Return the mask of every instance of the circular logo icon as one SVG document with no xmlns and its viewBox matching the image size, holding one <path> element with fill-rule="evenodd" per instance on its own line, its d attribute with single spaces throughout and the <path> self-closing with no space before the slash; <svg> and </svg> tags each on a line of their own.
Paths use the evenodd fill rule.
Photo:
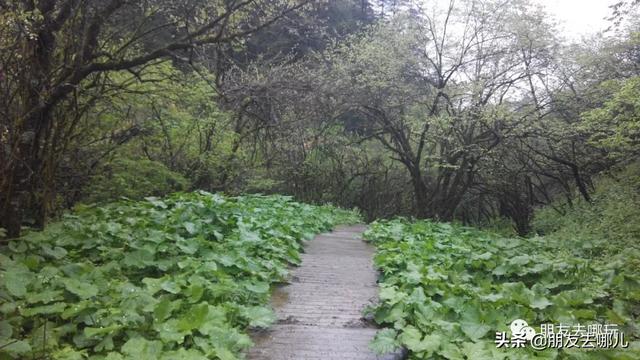
<svg viewBox="0 0 640 360">
<path fill-rule="evenodd" d="M 512 333 L 512 336 L 518 336 L 528 341 L 532 340 L 536 334 L 535 330 L 529 326 L 527 322 L 521 319 L 517 319 L 512 321 L 510 325 L 510 329 Z"/>
</svg>

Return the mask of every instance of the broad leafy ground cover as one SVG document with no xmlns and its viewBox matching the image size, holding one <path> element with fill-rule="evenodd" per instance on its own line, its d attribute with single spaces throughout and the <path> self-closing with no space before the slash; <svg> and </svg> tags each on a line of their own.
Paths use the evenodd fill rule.
<svg viewBox="0 0 640 360">
<path fill-rule="evenodd" d="M 101 207 L 86 208 L 49 227 L 45 232 L 33 232 L 0 250 L 0 359 L 132 359 L 141 360 L 172 359 L 235 359 L 252 343 L 245 331 L 251 327 L 266 327 L 275 319 L 267 305 L 271 284 L 285 280 L 288 264 L 298 264 L 302 241 L 337 224 L 357 221 L 357 214 L 326 206 L 319 207 L 296 203 L 283 196 L 256 196 L 226 197 L 199 192 L 137 202 L 125 201 Z"/>
<path fill-rule="evenodd" d="M 410 222 L 403 219 L 374 222 L 364 236 L 378 247 L 375 263 L 381 272 L 380 305 L 372 309 L 376 322 L 387 327 L 378 333 L 371 346 L 383 353 L 399 346 L 409 348 L 411 359 L 527 359 L 531 358 L 564 359 L 640 359 L 638 320 L 640 313 L 640 251 L 635 243 L 619 249 L 620 243 L 610 244 L 590 241 L 563 243 L 548 237 L 536 237 L 528 239 L 508 238 L 466 227 L 423 221 Z M 536 327 L 542 323 L 584 325 L 598 323 L 618 324 L 630 344 L 629 349 L 594 351 L 583 349 L 562 350 L 552 349 L 536 351 L 529 348 L 497 348 L 495 342 L 496 332 L 509 332 L 509 324 L 516 319 L 523 319 Z"/>
</svg>

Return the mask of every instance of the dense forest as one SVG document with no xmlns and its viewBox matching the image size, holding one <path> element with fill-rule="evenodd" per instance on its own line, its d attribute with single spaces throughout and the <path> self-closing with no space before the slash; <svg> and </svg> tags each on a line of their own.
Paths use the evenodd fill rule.
<svg viewBox="0 0 640 360">
<path fill-rule="evenodd" d="M 405 263 L 425 249 L 396 249 L 399 231 L 430 239 L 445 235 L 453 248 L 447 258 L 432 258 L 439 263 L 454 261 L 458 244 L 474 253 L 512 251 L 511 245 L 493 248 L 488 236 L 512 237 L 525 253 L 553 255 L 555 248 L 585 261 L 611 262 L 628 273 L 617 280 L 624 288 L 603 287 L 602 314 L 614 308 L 633 340 L 638 338 L 640 197 L 640 1 L 619 0 L 604 15 L 609 29 L 577 39 L 567 35 L 545 8 L 530 0 L 0 0 L 0 284 L 0 358 L 65 358 L 123 359 L 106 353 L 114 347 L 129 357 L 160 359 L 159 353 L 136 353 L 145 344 L 130 334 L 133 325 L 113 323 L 98 327 L 88 313 L 53 307 L 44 298 L 87 305 L 106 284 L 107 273 L 137 284 L 179 266 L 179 280 L 144 284 L 175 297 L 160 301 L 164 321 L 173 311 L 186 313 L 188 318 L 229 316 L 228 330 L 207 330 L 211 336 L 265 322 L 269 285 L 284 279 L 286 264 L 296 264 L 303 240 L 344 222 L 375 222 L 367 236 L 381 249 L 375 263 L 386 275 L 408 268 L 385 256 L 385 251 L 406 251 Z M 228 258 L 214 257 L 223 282 L 207 307 L 184 310 L 177 303 L 201 300 L 203 279 L 191 283 L 199 267 L 211 266 L 206 253 L 229 252 Z M 50 350 L 32 337 L 58 315 L 84 332 L 71 351 L 62 340 L 76 329 L 62 328 Z M 193 346 L 166 345 L 204 325 L 180 324 L 159 330 L 167 358 L 186 358 Z M 397 303 L 389 293 L 416 286 L 400 276 L 385 279 L 376 321 L 386 326 L 400 320 L 381 316 Z M 219 344 L 198 345 L 207 358 L 229 359 L 249 345 L 240 331 Z M 142 246 L 123 256 L 118 241 L 131 241 L 131 233 L 154 239 L 172 261 L 158 265 Z M 404 321 L 374 343 L 382 352 L 407 345 Z M 85 259 L 105 272 L 79 281 L 73 276 L 90 270 L 68 267 Z M 69 277 L 55 290 L 48 290 L 31 275 L 61 276 Z M 267 253 L 244 243 L 254 237 L 270 240 Z M 458 358 L 410 347 L 417 358 Z M 203 244 L 201 239 L 239 238 L 240 244 Z M 19 302 L 50 307 L 19 314 Z M 237 289 L 231 279 L 244 271 L 247 289 Z M 233 298 L 234 306 L 217 308 L 212 303 Z M 225 268 L 239 259 L 250 261 L 234 271 Z M 587 287 L 576 277 L 563 286 Z M 221 207 L 217 218 L 204 207 Z M 113 331 L 106 344 L 95 338 Z M 470 225 L 488 233 L 465 233 Z M 433 333 L 420 328 L 418 340 Z M 109 308 L 139 306 L 119 302 Z M 544 253 L 535 243 L 544 237 Z M 183 253 L 172 253 L 174 240 Z M 218 219 L 201 223 L 203 215 Z M 592 276 L 604 268 L 588 268 Z"/>
<path fill-rule="evenodd" d="M 476 224 L 502 217 L 512 222 L 520 235 L 529 234 L 535 207 L 552 204 L 562 214 L 579 198 L 591 202 L 595 176 L 627 166 L 638 154 L 638 35 L 633 2 L 621 3 L 611 15 L 611 30 L 579 42 L 568 42 L 556 28 L 552 17 L 528 1 L 510 1 L 508 7 L 497 1 L 428 2 L 346 1 L 239 1 L 171 2 L 11 1 L 2 3 L 1 36 L 2 143 L 1 224 L 11 238 L 19 235 L 21 225 L 42 228 L 48 220 L 76 204 L 109 201 L 120 197 L 137 198 L 190 189 L 236 193 L 283 193 L 311 203 L 329 202 L 348 208 L 359 207 L 369 220 L 398 214 Z"/>
</svg>

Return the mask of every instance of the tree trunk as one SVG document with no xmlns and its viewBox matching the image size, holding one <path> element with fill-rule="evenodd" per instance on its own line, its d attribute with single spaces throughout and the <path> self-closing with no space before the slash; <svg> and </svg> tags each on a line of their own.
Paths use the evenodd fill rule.
<svg viewBox="0 0 640 360">
<path fill-rule="evenodd" d="M 15 238 L 20 236 L 21 231 L 21 227 L 25 221 L 25 218 L 29 218 L 31 225 L 41 230 L 45 225 L 52 196 L 52 192 L 46 190 L 52 188 L 51 180 L 53 180 L 49 175 L 44 173 L 41 158 L 32 152 L 28 152 L 27 154 L 21 153 L 18 161 L 16 161 L 8 176 L 8 184 L 9 188 L 2 198 L 2 210 L 0 214 L 0 226 L 6 229 L 8 238 Z M 21 146 L 22 150 L 26 150 L 27 146 Z"/>
<path fill-rule="evenodd" d="M 588 190 L 582 177 L 579 170 L 578 166 L 574 164 L 573 164 L 569 167 L 571 167 L 573 175 L 580 193 L 585 200 L 586 201 L 590 203 L 592 202 Z"/>
<path fill-rule="evenodd" d="M 21 208 L 17 198 L 12 195 L 12 191 L 8 193 L 4 194 L 1 200 L 3 204 L 0 214 L 0 227 L 5 228 L 7 238 L 11 239 L 20 236 L 22 220 Z"/>
<path fill-rule="evenodd" d="M 52 150 L 48 145 L 52 129 L 52 116 L 50 110 L 31 112 L 21 123 L 20 119 L 15 119 L 13 123 L 21 125 L 16 129 L 11 140 L 14 145 L 10 151 L 10 162 L 6 172 L 3 176 L 6 176 L 0 204 L 0 226 L 6 229 L 8 238 L 15 238 L 20 236 L 22 227 L 27 217 L 35 228 L 42 229 L 45 225 L 53 194 L 54 171 L 53 164 L 47 164 L 47 159 L 55 159 L 55 154 L 50 154 Z M 33 104 L 40 101 L 39 94 L 30 91 L 24 104 Z"/>
<path fill-rule="evenodd" d="M 427 187 L 422 178 L 420 173 L 411 171 L 411 176 L 415 194 L 416 206 L 416 216 L 419 218 L 427 218 L 431 217 L 431 213 L 429 205 L 428 196 L 428 192 Z"/>
</svg>

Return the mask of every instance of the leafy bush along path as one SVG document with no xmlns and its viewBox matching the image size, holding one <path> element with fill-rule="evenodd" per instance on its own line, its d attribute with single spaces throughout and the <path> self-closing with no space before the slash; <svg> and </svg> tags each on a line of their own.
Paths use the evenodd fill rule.
<svg viewBox="0 0 640 360">
<path fill-rule="evenodd" d="M 612 258 L 607 262 L 597 258 L 591 244 L 573 242 L 569 245 L 551 239 L 538 237 L 529 239 L 507 238 L 461 226 L 423 221 L 411 222 L 401 219 L 373 223 L 364 236 L 377 246 L 375 263 L 382 273 L 380 296 L 381 303 L 374 311 L 375 321 L 388 327 L 376 335 L 373 347 L 383 352 L 402 346 L 409 349 L 411 359 L 593 359 L 640 359 L 640 350 L 638 318 L 640 314 L 640 275 L 636 264 L 640 258 L 637 247 L 628 246 L 624 256 Z M 542 323 L 578 325 L 601 323 L 618 324 L 630 344 L 629 349 L 594 351 L 583 349 L 534 351 L 529 349 L 496 348 L 495 337 L 497 331 L 509 332 L 508 326 L 514 319 L 523 319 L 538 330 Z"/>
<path fill-rule="evenodd" d="M 288 265 L 299 263 L 302 241 L 341 223 L 358 221 L 355 214 L 326 206 L 319 207 L 296 203 L 282 196 L 247 196 L 231 198 L 200 192 L 138 202 L 127 201 L 101 207 L 85 209 L 40 233 L 34 232 L 2 249 L 0 257 L 0 358 L 106 359 L 110 360 L 127 359 L 145 360 L 168 359 L 234 359 L 253 343 L 246 334 L 247 328 L 269 326 L 275 317 L 268 305 L 271 284 L 286 279 Z"/>
</svg>

